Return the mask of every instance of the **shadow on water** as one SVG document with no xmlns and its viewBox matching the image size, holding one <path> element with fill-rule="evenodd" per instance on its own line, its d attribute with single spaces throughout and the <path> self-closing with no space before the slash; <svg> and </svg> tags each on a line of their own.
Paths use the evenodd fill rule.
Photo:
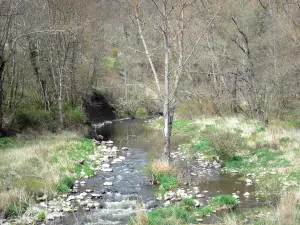
<svg viewBox="0 0 300 225">
<path fill-rule="evenodd" d="M 145 125 L 146 120 L 124 120 L 106 124 L 97 129 L 97 133 L 102 135 L 105 140 L 113 140 L 115 145 L 119 148 L 129 147 L 129 152 L 125 151 L 120 153 L 127 158 L 121 163 L 112 165 L 113 172 L 98 172 L 96 176 L 87 180 L 85 185 L 79 188 L 79 192 L 83 192 L 87 189 L 93 189 L 95 193 L 100 193 L 102 198 L 99 201 L 101 205 L 100 209 L 95 209 L 88 212 L 81 210 L 73 214 L 71 214 L 54 223 L 67 225 L 76 224 L 93 224 L 98 225 L 121 224 L 125 224 L 139 211 L 155 207 L 161 204 L 155 200 L 155 194 L 157 191 L 157 187 L 150 185 L 147 178 L 144 173 L 144 166 L 148 163 L 149 155 L 158 155 L 160 151 L 157 151 L 162 144 L 162 131 L 148 130 Z M 259 204 L 253 195 L 247 199 L 242 194 L 246 192 L 254 192 L 255 186 L 246 186 L 245 182 L 240 180 L 241 175 L 238 174 L 234 175 L 221 173 L 220 170 L 203 169 L 183 163 L 182 167 L 185 171 L 187 181 L 194 186 L 198 186 L 206 198 L 198 199 L 204 203 L 211 197 L 220 194 L 226 194 L 239 193 L 241 202 L 240 208 L 245 208 L 252 207 Z M 195 169 L 199 172 L 197 177 L 189 176 Z M 213 216 L 210 218 L 206 218 L 204 222 L 210 223 L 216 218 Z M 102 184 L 107 181 L 113 183 L 113 186 L 107 187 Z M 178 143 L 173 144 L 173 150 L 175 148 Z"/>
</svg>

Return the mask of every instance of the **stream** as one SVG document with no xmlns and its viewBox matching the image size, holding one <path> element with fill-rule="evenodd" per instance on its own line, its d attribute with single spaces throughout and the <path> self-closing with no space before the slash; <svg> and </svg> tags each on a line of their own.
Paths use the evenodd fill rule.
<svg viewBox="0 0 300 225">
<path fill-rule="evenodd" d="M 111 165 L 113 172 L 98 171 L 94 177 L 87 179 L 85 184 L 78 187 L 79 193 L 91 189 L 101 197 L 96 200 L 100 203 L 98 208 L 87 211 L 80 209 L 76 212 L 68 214 L 62 218 L 51 222 L 51 224 L 56 224 L 71 225 L 75 224 L 106 225 L 114 224 L 119 225 L 124 225 L 139 212 L 152 209 L 162 205 L 162 202 L 158 201 L 155 196 L 158 190 L 157 186 L 152 185 L 144 173 L 144 168 L 147 164 L 150 156 L 162 144 L 162 136 L 161 131 L 154 130 L 150 130 L 145 127 L 146 120 L 121 120 L 105 124 L 97 129 L 97 133 L 102 135 L 104 141 L 113 140 L 115 145 L 120 149 L 125 146 L 129 148 L 128 151 L 121 151 L 117 154 L 126 158 L 121 162 Z M 194 162 L 191 167 L 188 163 L 182 162 L 182 167 L 185 171 L 185 181 L 194 187 L 198 187 L 200 191 L 205 197 L 198 199 L 202 204 L 207 204 L 207 200 L 211 197 L 216 195 L 237 193 L 241 202 L 237 210 L 241 210 L 263 204 L 251 194 L 255 191 L 255 185 L 246 185 L 245 181 L 238 179 L 243 175 L 235 174 L 222 173 L 220 169 L 213 168 L 205 162 Z M 216 215 L 212 214 L 212 216 L 204 218 L 203 223 L 214 223 Z M 112 182 L 113 186 L 104 186 L 104 182 Z M 251 195 L 247 198 L 243 194 L 248 191 Z M 176 150 L 177 146 L 172 146 L 173 150 Z M 183 185 L 180 187 L 187 189 L 187 186 Z"/>
</svg>

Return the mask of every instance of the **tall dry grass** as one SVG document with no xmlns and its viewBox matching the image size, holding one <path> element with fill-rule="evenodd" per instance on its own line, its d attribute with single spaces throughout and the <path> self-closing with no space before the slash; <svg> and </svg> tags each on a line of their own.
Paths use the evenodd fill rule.
<svg viewBox="0 0 300 225">
<path fill-rule="evenodd" d="M 56 184 L 59 182 L 60 171 L 59 170 L 64 162 L 59 161 L 55 163 L 51 158 L 54 154 L 56 149 L 67 144 L 69 141 L 79 136 L 75 133 L 69 132 L 64 132 L 59 134 L 46 134 L 41 136 L 37 139 L 20 147 L 15 147 L 0 152 L 0 211 L 6 211 L 9 205 L 13 204 L 17 205 L 21 202 L 30 202 L 30 198 L 34 196 L 41 196 L 45 195 L 50 196 L 55 193 Z"/>
</svg>

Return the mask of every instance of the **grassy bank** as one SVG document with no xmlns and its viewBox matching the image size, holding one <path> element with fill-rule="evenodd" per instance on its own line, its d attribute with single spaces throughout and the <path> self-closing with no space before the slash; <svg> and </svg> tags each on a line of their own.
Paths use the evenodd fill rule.
<svg viewBox="0 0 300 225">
<path fill-rule="evenodd" d="M 39 198 L 46 199 L 50 199 L 60 193 L 67 192 L 72 184 L 73 180 L 83 175 L 87 176 L 92 175 L 93 171 L 89 164 L 88 154 L 94 149 L 92 141 L 81 137 L 75 133 L 69 132 L 64 132 L 59 134 L 44 134 L 36 138 L 31 137 L 13 138 L 1 138 L 0 141 L 0 206 L 0 212 L 5 213 L 6 217 L 19 216 L 24 212 L 29 205 L 39 200 Z M 85 164 L 81 166 L 80 161 L 85 160 Z"/>
<path fill-rule="evenodd" d="M 178 119 L 174 121 L 173 131 L 178 136 L 187 136 L 191 141 L 184 143 L 179 146 L 179 151 L 185 153 L 187 157 L 202 156 L 211 162 L 216 161 L 221 162 L 223 171 L 244 173 L 244 177 L 240 180 L 245 180 L 250 177 L 251 181 L 256 184 L 256 195 L 266 200 L 266 203 L 270 203 L 270 207 L 265 210 L 266 212 L 257 217 L 255 209 L 251 210 L 246 214 L 232 215 L 221 219 L 222 224 L 241 224 L 248 219 L 250 224 L 299 224 L 298 220 L 299 216 L 298 208 L 299 200 L 298 194 L 300 182 L 300 146 L 299 142 L 300 136 L 300 132 L 295 124 L 287 121 L 274 121 L 267 127 L 257 121 L 251 121 L 240 118 L 219 118 L 221 117 L 207 118 L 203 117 L 198 119 L 190 120 L 182 120 Z M 162 119 L 156 119 L 150 126 L 155 129 L 160 129 L 163 125 Z M 288 215 L 289 219 L 289 223 L 283 223 L 284 219 Z"/>
</svg>

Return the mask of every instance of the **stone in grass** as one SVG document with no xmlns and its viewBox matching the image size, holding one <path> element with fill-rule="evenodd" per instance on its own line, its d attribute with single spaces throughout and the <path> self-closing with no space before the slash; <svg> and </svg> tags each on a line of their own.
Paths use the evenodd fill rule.
<svg viewBox="0 0 300 225">
<path fill-rule="evenodd" d="M 102 165 L 102 168 L 109 168 L 110 166 L 110 164 L 106 163 Z"/>
<path fill-rule="evenodd" d="M 111 182 L 106 182 L 102 185 L 107 186 L 112 186 L 114 184 Z"/>
</svg>

